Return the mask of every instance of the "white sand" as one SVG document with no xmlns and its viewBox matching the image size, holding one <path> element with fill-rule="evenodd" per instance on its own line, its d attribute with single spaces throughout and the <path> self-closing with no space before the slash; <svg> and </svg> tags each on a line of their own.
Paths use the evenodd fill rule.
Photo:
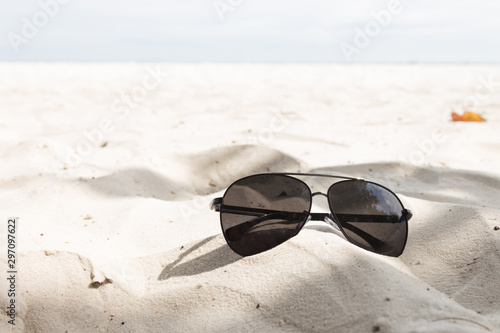
<svg viewBox="0 0 500 333">
<path fill-rule="evenodd" d="M 214 332 L 231 331 L 298 332 L 500 332 L 500 232 L 493 229 L 500 224 L 500 66 L 265 65 L 93 64 L 4 64 L 0 65 L 0 185 L 2 271 L 6 271 L 6 221 L 9 216 L 19 216 L 19 273 L 16 326 L 8 325 L 6 313 L 1 312 L 0 331 L 53 332 Z M 209 210 L 208 203 L 238 177 L 264 171 L 323 171 L 359 176 L 382 183 L 398 193 L 406 206 L 413 211 L 407 248 L 399 259 L 377 255 L 353 246 L 327 226 L 315 223 L 305 227 L 298 236 L 271 251 L 242 259 L 227 247 L 220 231 L 218 214 Z M 464 100 L 488 120 L 484 123 L 453 123 L 449 121 L 450 111 L 463 111 Z M 6 279 L 0 278 L 0 306 L 5 310 L 8 302 Z M 155 88 L 146 68 L 168 73 Z M 87 155 L 79 161 L 68 153 L 67 147 L 79 148 Z M 123 93 L 136 97 L 145 92 L 139 103 L 127 103 Z M 315 199 L 315 211 L 324 211 L 325 203 Z M 488 78 L 499 83 L 487 87 Z M 144 79 L 149 90 L 141 89 Z"/>
</svg>

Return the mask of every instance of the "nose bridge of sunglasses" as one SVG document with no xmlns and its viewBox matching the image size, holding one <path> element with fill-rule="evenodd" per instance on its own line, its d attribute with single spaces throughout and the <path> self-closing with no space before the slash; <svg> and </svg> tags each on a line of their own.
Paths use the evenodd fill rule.
<svg viewBox="0 0 500 333">
<path fill-rule="evenodd" d="M 330 207 L 328 203 L 328 197 L 326 193 L 320 192 L 315 192 L 311 194 L 313 198 L 317 196 L 321 196 L 325 198 L 319 205 L 313 201 L 313 206 L 312 204 L 311 212 L 308 218 L 306 223 L 310 221 L 325 222 L 336 230 L 340 230 L 336 223 L 334 222 L 330 213 Z M 315 211 L 320 209 L 326 212 L 320 213 Z"/>
<path fill-rule="evenodd" d="M 321 196 L 327 197 L 327 194 L 326 194 L 322 192 L 315 192 L 310 195 L 313 197 L 314 197 L 318 195 L 323 195 Z"/>
<path fill-rule="evenodd" d="M 311 196 L 313 199 L 318 196 L 321 197 L 326 198 L 318 201 L 317 199 L 312 201 L 312 204 L 311 211 L 315 211 L 316 209 L 320 209 L 326 211 L 324 212 L 329 212 L 329 207 L 327 194 L 326 194 L 322 192 L 315 192 L 311 194 Z"/>
</svg>

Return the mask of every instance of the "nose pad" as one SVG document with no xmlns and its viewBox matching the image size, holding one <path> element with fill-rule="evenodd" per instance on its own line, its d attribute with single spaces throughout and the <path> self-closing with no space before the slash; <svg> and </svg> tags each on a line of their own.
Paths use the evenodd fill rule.
<svg viewBox="0 0 500 333">
<path fill-rule="evenodd" d="M 324 221 L 332 227 L 337 230 L 340 231 L 339 227 L 337 225 L 330 217 L 330 216 L 326 215 L 328 216 L 325 216 Z"/>
</svg>

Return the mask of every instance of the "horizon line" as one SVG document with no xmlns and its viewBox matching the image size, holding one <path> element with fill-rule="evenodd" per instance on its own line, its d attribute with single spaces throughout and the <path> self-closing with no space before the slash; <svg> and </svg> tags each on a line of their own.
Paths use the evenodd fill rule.
<svg viewBox="0 0 500 333">
<path fill-rule="evenodd" d="M 490 62 L 486 61 L 482 62 L 466 61 L 459 62 L 429 61 L 355 61 L 351 62 L 331 61 L 192 61 L 170 60 L 0 60 L 0 63 L 167 63 L 190 64 L 325 64 L 348 65 L 370 65 L 374 64 L 391 65 L 500 65 L 500 61 L 496 62 Z"/>
</svg>

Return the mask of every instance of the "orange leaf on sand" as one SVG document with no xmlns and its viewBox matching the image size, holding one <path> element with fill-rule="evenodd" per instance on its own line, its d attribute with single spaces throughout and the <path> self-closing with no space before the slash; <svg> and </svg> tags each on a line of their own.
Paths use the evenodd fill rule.
<svg viewBox="0 0 500 333">
<path fill-rule="evenodd" d="M 452 112 L 452 120 L 455 121 L 468 121 L 481 122 L 486 120 L 483 118 L 478 114 L 468 111 L 461 115 L 456 114 L 458 113 Z"/>
</svg>

